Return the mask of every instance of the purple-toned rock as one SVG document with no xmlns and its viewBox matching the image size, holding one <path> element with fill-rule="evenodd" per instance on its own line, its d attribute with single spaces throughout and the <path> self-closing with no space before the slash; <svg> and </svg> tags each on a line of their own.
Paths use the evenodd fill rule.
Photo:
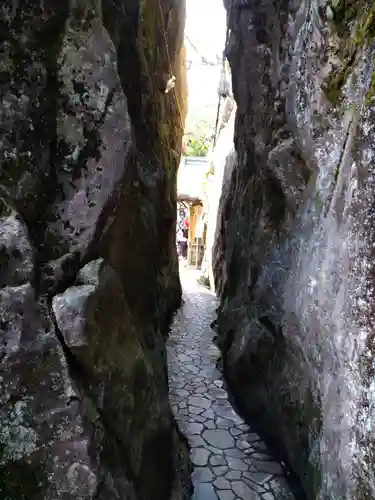
<svg viewBox="0 0 375 500">
<path fill-rule="evenodd" d="M 15 286 L 24 284 L 31 280 L 33 276 L 34 266 L 34 252 L 29 237 L 27 227 L 22 221 L 20 217 L 16 212 L 12 212 L 10 215 L 0 218 L 0 287 L 7 286 Z"/>
<path fill-rule="evenodd" d="M 148 22 L 155 12 L 151 4 L 139 2 L 33 0 L 27 1 L 5 0 L 0 3 L 0 334 L 0 499 L 9 500 L 188 500 L 190 484 L 187 444 L 177 430 L 169 405 L 164 338 L 171 316 L 180 303 L 181 295 L 175 241 L 176 194 L 175 181 L 181 146 L 183 116 L 175 105 L 175 96 L 159 90 L 154 77 L 172 69 L 176 77 L 175 93 L 182 100 L 182 51 L 184 10 L 182 2 L 171 7 L 169 2 L 161 0 L 162 18 Z M 168 31 L 169 59 L 159 43 L 163 36 L 161 20 L 167 16 L 172 22 Z"/>
<path fill-rule="evenodd" d="M 95 429 L 101 422 L 95 409 L 90 411 L 83 392 L 72 379 L 68 363 L 55 331 L 46 306 L 36 300 L 34 291 L 29 284 L 17 287 L 7 287 L 0 290 L 0 409 L 0 443 L 1 447 L 0 470 L 0 497 L 6 499 L 21 498 L 50 500 L 60 498 L 93 500 L 99 491 L 105 491 L 110 499 L 120 498 L 111 493 L 113 479 L 101 462 L 100 447 L 113 446 L 114 453 L 117 445 L 106 443 L 104 432 Z"/>
<path fill-rule="evenodd" d="M 58 171 L 59 197 L 55 199 L 52 209 L 53 220 L 48 225 L 48 230 L 64 242 L 69 250 L 79 250 L 83 256 L 96 235 L 99 217 L 122 177 L 127 166 L 128 156 L 131 146 L 131 125 L 126 98 L 121 85 L 116 63 L 116 51 L 109 35 L 98 18 L 93 18 L 84 29 L 73 17 L 68 20 L 58 60 L 60 89 L 63 104 L 57 117 L 58 125 L 57 133 L 59 146 L 65 153 Z"/>
<path fill-rule="evenodd" d="M 39 286 L 41 291 L 50 295 L 57 293 L 65 288 L 74 282 L 80 266 L 80 254 L 76 252 L 66 254 L 59 258 L 48 262 L 41 267 L 39 272 L 40 278 L 40 282 Z"/>
</svg>

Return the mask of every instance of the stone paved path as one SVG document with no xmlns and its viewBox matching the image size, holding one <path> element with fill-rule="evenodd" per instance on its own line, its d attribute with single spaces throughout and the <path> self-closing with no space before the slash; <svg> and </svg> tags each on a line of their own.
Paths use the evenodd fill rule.
<svg viewBox="0 0 375 500">
<path fill-rule="evenodd" d="M 219 353 L 217 348 L 212 342 L 214 334 L 209 325 L 214 318 L 215 298 L 211 293 L 197 284 L 197 273 L 192 270 L 181 268 L 181 278 L 184 290 L 185 304 L 176 316 L 168 343 L 168 354 L 170 397 L 173 410 L 181 429 L 187 437 L 191 446 L 191 457 L 194 467 L 193 477 L 194 489 L 193 500 L 290 500 L 294 498 L 285 482 L 281 465 L 270 457 L 264 444 L 232 409 L 220 373 L 215 366 Z"/>
</svg>

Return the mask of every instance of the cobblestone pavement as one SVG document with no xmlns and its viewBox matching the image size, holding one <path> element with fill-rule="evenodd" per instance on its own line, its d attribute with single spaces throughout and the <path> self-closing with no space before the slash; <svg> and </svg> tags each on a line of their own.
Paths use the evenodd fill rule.
<svg viewBox="0 0 375 500">
<path fill-rule="evenodd" d="M 193 477 L 194 491 L 193 500 L 290 500 L 294 498 L 285 482 L 281 465 L 271 458 L 264 443 L 260 440 L 234 411 L 229 401 L 220 373 L 215 366 L 219 351 L 212 341 L 214 334 L 209 325 L 214 318 L 215 298 L 209 291 L 197 284 L 197 272 L 181 267 L 181 278 L 184 291 L 185 304 L 176 316 L 168 343 L 168 354 L 170 397 L 173 410 L 181 429 L 188 438 L 191 448 L 191 457 L 194 467 Z"/>
</svg>

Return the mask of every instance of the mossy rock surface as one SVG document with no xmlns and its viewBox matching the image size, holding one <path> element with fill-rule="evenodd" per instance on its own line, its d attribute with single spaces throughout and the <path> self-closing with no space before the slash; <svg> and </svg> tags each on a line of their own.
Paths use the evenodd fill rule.
<svg viewBox="0 0 375 500">
<path fill-rule="evenodd" d="M 341 61 L 341 66 L 334 69 L 323 84 L 323 89 L 326 95 L 332 104 L 338 104 L 344 87 L 366 48 L 367 48 L 374 42 L 375 36 L 375 3 L 371 0 L 361 0 L 357 1 L 345 0 L 339 0 L 331 3 L 334 17 L 333 18 L 334 29 L 339 37 L 339 44 L 337 50 L 337 54 Z M 370 87 L 367 99 L 371 98 L 372 91 Z"/>
</svg>

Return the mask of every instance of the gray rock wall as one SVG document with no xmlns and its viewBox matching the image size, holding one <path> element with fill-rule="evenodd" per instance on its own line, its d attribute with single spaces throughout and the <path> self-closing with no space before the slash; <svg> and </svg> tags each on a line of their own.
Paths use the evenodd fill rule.
<svg viewBox="0 0 375 500">
<path fill-rule="evenodd" d="M 212 168 L 213 172 L 208 176 L 206 184 L 204 206 L 207 223 L 205 253 L 202 269 L 206 283 L 208 282 L 212 291 L 215 291 L 215 282 L 212 259 L 215 243 L 218 239 L 216 234 L 220 230 L 221 214 L 218 213 L 219 209 L 220 200 L 223 195 L 225 187 L 228 183 L 228 177 L 230 178 L 235 159 L 235 155 L 233 143 L 235 114 L 235 102 L 230 97 L 225 104 L 223 115 L 220 123 L 218 136 L 212 159 Z"/>
<path fill-rule="evenodd" d="M 188 497 L 189 486 L 187 448 L 174 423 L 169 404 L 164 339 L 170 319 L 181 298 L 174 238 L 176 168 L 179 159 L 184 111 L 176 103 L 175 94 L 165 95 L 163 86 L 171 70 L 178 76 L 176 95 L 183 101 L 180 84 L 184 5 L 172 6 L 165 1 L 158 2 L 129 0 L 21 1 L 6 0 L 0 4 L 1 33 L 0 48 L 0 497 L 5 500 L 102 500 L 181 500 Z M 163 43 L 163 24 L 173 23 L 168 32 L 169 60 Z M 155 81 L 155 74 L 166 75 L 165 80 Z"/>
<path fill-rule="evenodd" d="M 371 1 L 266 1 L 232 3 L 228 52 L 233 78 L 233 90 L 237 105 L 235 140 L 237 164 L 221 199 L 221 219 L 214 257 L 214 270 L 220 296 L 218 323 L 226 373 L 242 408 L 285 455 L 302 482 L 308 499 L 369 499 L 375 497 L 374 448 L 373 344 L 374 152 L 374 8 Z"/>
</svg>

